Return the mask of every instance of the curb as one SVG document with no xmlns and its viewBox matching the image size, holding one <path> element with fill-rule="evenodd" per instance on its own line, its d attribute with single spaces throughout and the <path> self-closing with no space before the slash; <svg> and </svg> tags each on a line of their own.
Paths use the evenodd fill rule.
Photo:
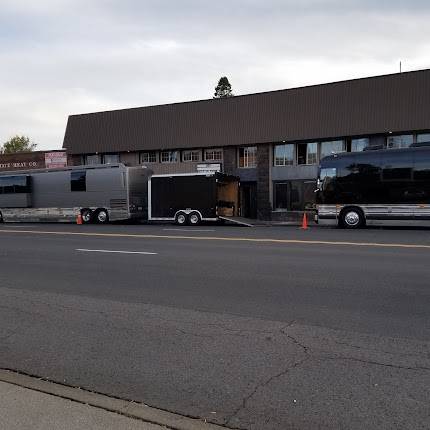
<svg viewBox="0 0 430 430">
<path fill-rule="evenodd" d="M 120 399 L 74 387 L 64 385 L 9 370 L 0 369 L 0 381 L 47 394 L 84 404 L 146 422 L 166 427 L 173 430 L 224 430 L 229 428 L 218 425 L 209 423 L 200 419 L 187 417 L 148 406 L 144 404 Z"/>
</svg>

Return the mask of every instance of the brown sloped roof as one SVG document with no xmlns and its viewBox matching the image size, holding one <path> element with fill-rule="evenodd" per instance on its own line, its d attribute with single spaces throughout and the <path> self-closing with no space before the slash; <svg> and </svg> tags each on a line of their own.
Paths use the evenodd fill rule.
<svg viewBox="0 0 430 430">
<path fill-rule="evenodd" d="M 418 71 L 373 77 L 298 88 L 239 96 L 225 99 L 214 99 L 102 112 L 69 116 L 63 145 L 72 154 L 86 153 L 221 146 L 327 138 L 430 129 L 430 69 Z"/>
</svg>

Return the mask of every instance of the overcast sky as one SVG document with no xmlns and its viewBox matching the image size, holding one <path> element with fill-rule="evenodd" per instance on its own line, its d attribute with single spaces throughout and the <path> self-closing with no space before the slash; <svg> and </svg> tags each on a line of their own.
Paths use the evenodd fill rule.
<svg viewBox="0 0 430 430">
<path fill-rule="evenodd" d="M 43 149 L 61 148 L 68 115 L 96 111 L 211 98 L 218 79 L 226 74 L 236 95 L 397 72 L 402 59 L 404 71 L 430 68 L 430 0 L 296 0 L 232 0 L 228 1 L 182 0 L 0 0 L 0 144 L 16 134 L 28 135 Z"/>
</svg>

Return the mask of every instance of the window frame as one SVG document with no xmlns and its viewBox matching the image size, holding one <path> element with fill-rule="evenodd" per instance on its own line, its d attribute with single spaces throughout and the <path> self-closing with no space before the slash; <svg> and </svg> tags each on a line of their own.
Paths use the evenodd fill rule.
<svg viewBox="0 0 430 430">
<path fill-rule="evenodd" d="M 157 163 L 158 159 L 158 151 L 144 151 L 139 153 L 139 164 L 150 164 Z M 143 159 L 145 155 L 148 155 L 148 161 L 146 161 Z M 155 157 L 154 158 L 154 161 L 151 160 L 151 156 Z"/>
<path fill-rule="evenodd" d="M 258 151 L 257 146 L 253 145 L 251 146 L 247 146 L 239 147 L 238 150 L 238 168 L 245 169 L 257 168 L 257 152 Z M 243 157 L 241 157 L 241 151 L 243 151 Z M 250 160 L 253 160 L 254 162 L 250 164 Z M 242 159 L 243 161 L 243 165 L 241 165 L 242 163 Z"/>
<path fill-rule="evenodd" d="M 317 165 L 319 161 L 319 146 L 318 141 L 313 141 L 311 142 L 305 142 L 297 143 L 296 154 L 296 162 L 297 166 L 310 166 Z M 299 145 L 306 145 L 306 156 L 305 163 L 299 163 Z M 309 160 L 309 150 L 308 152 L 309 145 L 315 145 L 315 150 L 316 148 L 315 155 L 315 162 L 310 163 Z"/>
<path fill-rule="evenodd" d="M 102 155 L 102 164 L 118 164 L 120 161 L 120 157 L 119 153 L 107 153 Z M 115 156 L 117 157 L 117 161 L 113 162 L 106 162 L 106 157 L 110 157 L 111 156 Z"/>
<path fill-rule="evenodd" d="M 221 148 L 206 148 L 208 149 L 204 149 L 204 152 L 203 157 L 205 162 L 218 162 L 223 161 L 223 149 Z M 220 157 L 218 158 L 212 157 L 208 158 L 207 154 L 209 153 L 211 152 L 214 154 L 218 152 L 219 154 L 220 152 Z"/>
<path fill-rule="evenodd" d="M 276 167 L 280 167 L 293 166 L 295 165 L 296 153 L 296 144 L 294 143 L 283 143 L 281 144 L 275 144 L 273 147 L 273 165 Z M 281 157 L 277 157 L 276 154 L 276 149 L 279 147 L 286 147 L 288 146 L 292 147 L 292 152 L 291 163 L 286 163 L 287 158 L 286 157 L 286 156 Z M 278 164 L 277 161 L 278 158 L 283 159 L 283 163 Z"/>
<path fill-rule="evenodd" d="M 412 147 L 410 146 L 413 145 L 414 141 L 414 135 L 411 133 L 404 133 L 400 134 L 391 134 L 386 137 L 386 143 L 385 145 L 386 149 L 399 149 Z M 409 145 L 407 146 L 389 146 L 389 140 L 392 139 L 404 137 L 407 136 L 411 138 L 411 141 Z"/>
<path fill-rule="evenodd" d="M 160 162 L 164 164 L 171 164 L 178 163 L 179 158 L 178 156 L 180 155 L 178 150 L 168 150 L 166 151 L 161 151 L 160 156 Z M 168 160 L 163 160 L 163 156 L 164 154 L 168 154 Z M 175 154 L 174 161 L 172 155 L 172 154 Z"/>
<path fill-rule="evenodd" d="M 202 157 L 201 150 L 183 150 L 182 153 L 182 162 L 187 162 L 185 163 L 192 162 L 200 162 Z M 198 155 L 197 159 L 193 159 L 193 157 L 196 153 Z M 186 159 L 185 156 L 186 155 L 190 155 L 190 159 Z"/>
</svg>

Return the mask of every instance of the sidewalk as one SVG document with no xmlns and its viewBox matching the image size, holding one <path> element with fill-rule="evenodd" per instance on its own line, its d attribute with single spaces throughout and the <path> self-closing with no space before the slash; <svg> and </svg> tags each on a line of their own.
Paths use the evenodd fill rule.
<svg viewBox="0 0 430 430">
<path fill-rule="evenodd" d="M 152 424 L 87 405 L 14 385 L 8 383 L 0 382 L 0 429 L 5 430 L 79 430 L 85 429 L 98 430 L 157 430 L 168 428 Z"/>
<path fill-rule="evenodd" d="M 8 370 L 0 369 L 0 430 L 7 430 L 164 430 L 225 430 L 226 428 L 195 418 L 187 417 L 131 401 L 111 397 L 82 389 L 64 385 Z"/>
</svg>

